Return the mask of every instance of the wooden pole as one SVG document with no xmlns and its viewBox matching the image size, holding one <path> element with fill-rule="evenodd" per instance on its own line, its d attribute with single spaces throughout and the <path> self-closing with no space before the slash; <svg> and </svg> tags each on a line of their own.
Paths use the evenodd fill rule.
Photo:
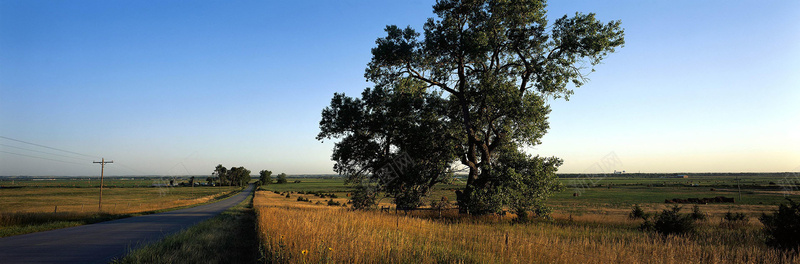
<svg viewBox="0 0 800 264">
<path fill-rule="evenodd" d="M 104 165 L 107 163 L 113 163 L 113 161 L 105 161 L 103 157 L 101 160 L 101 162 L 92 162 L 95 163 L 100 163 L 101 165 L 101 179 L 100 190 L 98 206 L 98 211 L 102 211 L 102 195 L 104 180 Z"/>
</svg>

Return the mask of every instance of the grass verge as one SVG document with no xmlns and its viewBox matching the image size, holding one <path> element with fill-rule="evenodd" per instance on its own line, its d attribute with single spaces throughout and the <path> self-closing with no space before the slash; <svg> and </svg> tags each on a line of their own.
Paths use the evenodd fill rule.
<svg viewBox="0 0 800 264">
<path fill-rule="evenodd" d="M 255 230 L 255 217 L 253 212 L 252 197 L 214 217 L 200 223 L 176 234 L 169 236 L 158 242 L 141 247 L 132 251 L 121 259 L 116 260 L 111 263 L 256 263 L 259 255 L 258 250 L 258 240 Z"/>
</svg>

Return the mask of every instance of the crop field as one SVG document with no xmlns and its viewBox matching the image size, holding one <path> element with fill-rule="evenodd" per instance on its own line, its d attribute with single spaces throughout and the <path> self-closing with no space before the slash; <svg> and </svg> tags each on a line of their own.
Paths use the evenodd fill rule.
<svg viewBox="0 0 800 264">
<path fill-rule="evenodd" d="M 664 200 L 696 198 L 710 198 L 720 196 L 736 199 L 736 203 L 725 203 L 700 205 L 714 213 L 723 214 L 728 211 L 747 211 L 756 216 L 763 212 L 773 210 L 787 198 L 800 200 L 800 188 L 796 184 L 800 183 L 799 179 L 780 177 L 768 174 L 764 176 L 737 177 L 723 176 L 703 176 L 688 178 L 647 178 L 610 176 L 590 178 L 560 178 L 566 190 L 555 195 L 549 199 L 549 205 L 556 209 L 556 213 L 571 214 L 581 214 L 591 211 L 604 213 L 621 212 L 627 213 L 634 204 L 661 210 L 667 207 Z M 352 189 L 342 178 L 303 178 L 301 179 L 290 179 L 288 184 L 274 184 L 262 187 L 267 190 L 281 192 L 318 192 L 334 194 L 345 198 Z M 455 190 L 463 189 L 464 183 L 457 180 L 449 184 L 438 184 L 429 196 L 427 200 L 439 200 L 444 196 L 450 201 L 456 201 Z M 380 201 L 385 206 L 389 206 L 391 201 L 387 198 Z M 294 194 L 314 199 L 314 195 Z M 594 186 L 587 186 L 589 182 L 595 182 Z"/>
<path fill-rule="evenodd" d="M 548 203 L 554 210 L 552 219 L 537 219 L 527 223 L 515 223 L 513 214 L 480 216 L 459 216 L 456 210 L 445 210 L 441 215 L 431 209 L 411 212 L 353 211 L 343 206 L 327 206 L 326 201 L 331 200 L 345 204 L 349 190 L 342 179 L 290 179 L 289 183 L 262 186 L 253 201 L 259 225 L 258 231 L 267 262 L 314 263 L 364 262 L 371 263 L 618 263 L 795 263 L 799 261 L 796 252 L 773 249 L 765 245 L 758 216 L 774 211 L 785 198 L 799 199 L 793 180 L 768 175 L 745 177 L 712 176 L 688 178 L 652 178 L 606 177 L 595 179 L 592 187 L 574 183 L 581 178 L 562 178 L 566 190 L 551 198 Z M 734 198 L 736 203 L 710 203 L 697 206 L 710 217 L 699 222 L 696 234 L 663 237 L 657 233 L 639 230 L 642 220 L 632 220 L 627 217 L 633 205 L 639 205 L 647 212 L 658 212 L 673 205 L 665 203 L 665 199 L 711 198 L 718 196 Z M 449 185 L 439 185 L 427 199 L 438 200 L 443 196 L 455 201 L 454 190 L 464 186 L 457 181 Z M 743 213 L 747 218 L 737 226 L 726 225 L 723 215 L 728 212 Z M 691 212 L 693 204 L 681 204 L 684 213 Z M 391 206 L 389 199 L 382 199 L 380 206 Z M 298 201 L 298 197 L 308 198 L 308 202 Z"/>
<path fill-rule="evenodd" d="M 239 187 L 207 187 L 203 186 L 191 187 L 151 187 L 155 179 L 141 179 L 133 180 L 114 178 L 104 180 L 102 211 L 98 209 L 99 191 L 99 179 L 85 179 L 29 180 L 7 179 L 0 182 L 0 237 L 96 222 L 134 215 L 209 202 L 227 195 L 240 189 Z"/>
</svg>

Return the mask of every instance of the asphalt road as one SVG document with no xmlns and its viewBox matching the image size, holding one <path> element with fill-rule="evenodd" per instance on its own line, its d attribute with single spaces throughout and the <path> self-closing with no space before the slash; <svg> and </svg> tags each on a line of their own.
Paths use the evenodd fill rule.
<svg viewBox="0 0 800 264">
<path fill-rule="evenodd" d="M 164 237 L 212 217 L 244 200 L 253 190 L 252 183 L 247 189 L 231 197 L 215 203 L 162 213 L 133 217 L 87 225 L 1 238 L 0 239 L 0 263 L 107 263 L 115 258 L 123 256 L 130 250 L 139 246 L 156 241 Z"/>
</svg>

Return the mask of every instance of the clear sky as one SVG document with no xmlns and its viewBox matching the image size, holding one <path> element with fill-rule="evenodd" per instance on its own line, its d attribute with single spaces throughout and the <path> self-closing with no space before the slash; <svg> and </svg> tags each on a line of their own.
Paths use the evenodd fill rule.
<svg viewBox="0 0 800 264">
<path fill-rule="evenodd" d="M 215 165 L 244 166 L 254 172 L 264 169 L 292 174 L 333 173 L 330 158 L 333 143 L 315 141 L 321 112 L 336 91 L 356 96 L 369 85 L 362 77 L 376 38 L 383 37 L 386 24 L 409 25 L 421 31 L 424 21 L 432 15 L 432 1 L 69 1 L 4 0 L 0 4 L 0 175 L 98 175 L 100 166 L 90 163 L 104 157 L 115 161 L 105 171 L 110 175 L 209 175 Z M 565 159 L 561 172 L 585 172 L 612 152 L 619 162 L 612 169 L 636 172 L 766 172 L 800 171 L 800 10 L 800 1 L 630 1 L 565 1 L 548 3 L 550 21 L 569 13 L 594 12 L 600 20 L 621 20 L 626 32 L 626 45 L 604 61 L 569 101 L 552 100 L 551 129 L 541 145 L 527 151 Z"/>
</svg>

